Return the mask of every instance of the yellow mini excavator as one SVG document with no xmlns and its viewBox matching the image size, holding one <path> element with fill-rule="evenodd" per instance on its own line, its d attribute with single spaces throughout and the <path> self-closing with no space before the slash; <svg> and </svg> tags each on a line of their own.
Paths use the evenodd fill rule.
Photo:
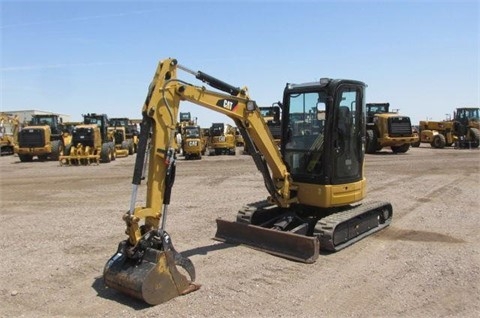
<svg viewBox="0 0 480 318">
<path fill-rule="evenodd" d="M 193 71 L 177 63 L 176 59 L 166 59 L 159 63 L 143 107 L 140 137 L 133 176 L 133 185 L 130 207 L 123 217 L 128 238 L 120 243 L 117 251 L 106 264 L 103 273 L 105 285 L 155 305 L 200 288 L 195 282 L 195 270 L 191 261 L 175 250 L 171 238 L 164 228 L 176 169 L 175 160 L 174 137 L 180 102 L 187 101 L 224 114 L 234 121 L 249 148 L 254 162 L 263 176 L 269 196 L 265 201 L 245 206 L 238 212 L 236 221 L 217 219 L 216 239 L 229 243 L 242 244 L 282 257 L 311 264 L 318 258 L 319 250 L 337 251 L 389 225 L 392 218 L 392 205 L 386 202 L 362 202 L 366 195 L 366 181 L 364 175 L 365 125 L 365 84 L 359 81 L 323 78 L 316 82 L 286 85 L 283 95 L 281 143 L 278 147 L 254 100 L 250 99 L 246 87 L 238 88 L 199 71 Z M 136 198 L 145 165 L 147 167 L 147 196 L 145 206 L 136 206 Z M 176 77 L 179 70 L 188 73 L 217 90 L 190 84 Z"/>
</svg>

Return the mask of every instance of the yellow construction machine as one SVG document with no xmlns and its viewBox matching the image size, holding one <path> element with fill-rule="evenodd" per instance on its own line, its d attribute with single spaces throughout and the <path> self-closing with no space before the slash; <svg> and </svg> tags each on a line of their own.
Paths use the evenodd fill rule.
<svg viewBox="0 0 480 318">
<path fill-rule="evenodd" d="M 0 156 L 9 155 L 14 155 L 14 146 L 17 141 L 18 137 L 18 133 L 20 126 L 20 124 L 17 116 L 12 116 L 4 113 L 0 113 Z"/>
<path fill-rule="evenodd" d="M 235 131 L 235 143 L 237 147 L 244 147 L 244 141 L 243 137 L 240 132 L 238 128 L 234 127 Z"/>
<path fill-rule="evenodd" d="M 458 148 L 478 148 L 480 143 L 480 109 L 477 107 L 463 107 L 461 108 L 457 108 L 454 112 L 453 120 L 454 126 L 454 134 L 457 140 L 456 144 Z"/>
<path fill-rule="evenodd" d="M 367 115 L 366 120 L 366 153 L 371 154 L 375 153 L 385 147 L 390 147 L 393 153 L 403 153 L 407 152 L 412 144 L 418 142 L 419 138 L 412 128 L 410 117 L 398 114 L 398 111 L 390 111 L 390 103 L 368 103 L 366 106 Z"/>
<path fill-rule="evenodd" d="M 72 141 L 72 132 L 74 128 L 78 125 L 80 125 L 84 123 L 82 122 L 71 121 L 67 122 L 62 122 L 61 124 L 62 136 L 64 143 L 65 147 L 68 147 L 69 143 L 70 145 Z"/>
<path fill-rule="evenodd" d="M 109 135 L 113 135 L 115 151 L 116 157 L 128 157 L 129 153 L 132 152 L 133 154 L 133 143 L 129 143 L 127 136 L 126 128 L 121 126 L 109 126 L 108 129 L 108 133 Z"/>
<path fill-rule="evenodd" d="M 212 151 L 211 154 L 218 155 L 227 154 L 232 155 L 236 155 L 236 146 L 237 140 L 235 132 L 235 127 L 229 124 L 223 123 L 212 123 L 210 130 L 210 139 L 209 144 Z"/>
<path fill-rule="evenodd" d="M 193 159 L 201 159 L 203 154 L 204 156 L 206 152 L 206 145 L 201 128 L 197 125 L 193 125 L 189 126 L 185 126 L 183 130 L 182 139 L 182 152 L 186 160 Z"/>
<path fill-rule="evenodd" d="M 431 147 L 436 148 L 442 148 L 454 145 L 458 148 L 478 148 L 480 143 L 480 109 L 473 107 L 461 107 L 463 108 L 458 108 L 454 111 L 453 120 L 450 116 L 446 121 L 419 121 L 419 141 L 412 146 L 416 147 L 420 146 L 420 143 L 430 143 Z"/>
<path fill-rule="evenodd" d="M 269 129 L 274 139 L 278 146 L 280 146 L 281 136 L 281 114 L 280 103 L 275 103 L 271 106 L 259 106 L 259 110 Z M 249 152 L 248 146 L 244 143 L 244 148 L 243 150 L 244 154 L 248 154 Z"/>
<path fill-rule="evenodd" d="M 238 213 L 235 221 L 217 219 L 216 239 L 229 243 L 242 244 L 285 258 L 307 263 L 314 263 L 319 255 L 319 250 L 338 251 L 371 234 L 390 225 L 393 213 L 391 204 L 386 202 L 362 202 L 366 195 L 366 180 L 364 176 L 365 114 L 365 84 L 361 81 L 323 78 L 316 82 L 286 85 L 283 95 L 282 110 L 282 135 L 280 150 L 254 101 L 249 96 L 246 87 L 238 88 L 199 71 L 194 71 L 181 65 L 174 59 L 167 59 L 160 62 L 150 85 L 142 112 L 143 117 L 138 151 L 133 174 L 133 186 L 129 210 L 122 216 L 126 226 L 127 238 L 120 243 L 116 252 L 106 263 L 103 275 L 106 285 L 151 304 L 159 304 L 179 295 L 183 295 L 200 288 L 195 282 L 195 270 L 191 261 L 176 251 L 165 225 L 176 168 L 176 159 L 173 140 L 176 130 L 176 121 L 181 101 L 187 101 L 226 115 L 233 120 L 249 146 L 254 163 L 262 174 L 269 197 L 264 201 L 245 206 Z M 148 168 L 145 206 L 137 206 L 137 195 L 145 162 Z M 180 70 L 188 73 L 217 90 L 193 85 L 176 77 Z M 149 142 L 152 148 L 146 152 Z M 292 127 L 301 121 L 297 128 Z"/>
<path fill-rule="evenodd" d="M 202 137 L 203 143 L 205 146 L 205 152 L 209 151 L 210 147 L 211 147 L 210 142 L 210 128 L 200 128 L 201 130 Z"/>
<path fill-rule="evenodd" d="M 56 114 L 35 114 L 32 117 L 28 125 L 22 128 L 18 135 L 18 142 L 14 147 L 14 151 L 18 156 L 21 162 L 31 162 L 35 156 L 40 160 L 57 160 L 63 155 L 66 145 L 63 136 L 61 125 L 62 119 Z"/>
<path fill-rule="evenodd" d="M 135 125 L 131 122 L 129 118 L 123 117 L 116 118 L 109 118 L 109 129 L 115 131 L 115 142 L 117 150 L 120 149 L 124 153 L 127 149 L 127 155 L 132 155 L 135 153 L 138 146 L 138 132 Z M 123 155 L 117 152 L 117 155 Z"/>
<path fill-rule="evenodd" d="M 419 138 L 418 142 L 412 144 L 413 147 L 418 147 L 422 143 L 428 143 L 434 148 L 442 148 L 453 145 L 457 139 L 454 134 L 454 123 L 451 121 L 438 122 L 436 121 L 420 121 L 419 123 L 418 130 Z"/>
<path fill-rule="evenodd" d="M 108 163 L 116 159 L 116 152 L 113 132 L 108 130 L 108 116 L 105 114 L 88 113 L 83 115 L 84 119 L 83 124 L 77 125 L 72 129 L 71 136 L 71 143 L 65 147 L 64 154 L 59 157 L 60 165 L 89 165 L 92 163 L 99 164 L 100 162 L 104 163 Z"/>
</svg>

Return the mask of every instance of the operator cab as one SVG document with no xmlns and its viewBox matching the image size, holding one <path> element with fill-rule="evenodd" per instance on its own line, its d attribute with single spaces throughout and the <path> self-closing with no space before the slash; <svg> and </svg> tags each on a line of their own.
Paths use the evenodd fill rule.
<svg viewBox="0 0 480 318">
<path fill-rule="evenodd" d="M 322 79 L 318 82 L 299 84 L 287 84 L 284 93 L 282 115 L 283 133 L 281 147 L 282 155 L 294 181 L 299 182 L 318 184 L 344 184 L 362 180 L 362 173 L 364 154 L 364 119 L 365 113 L 364 94 L 365 84 L 359 81 Z"/>
</svg>

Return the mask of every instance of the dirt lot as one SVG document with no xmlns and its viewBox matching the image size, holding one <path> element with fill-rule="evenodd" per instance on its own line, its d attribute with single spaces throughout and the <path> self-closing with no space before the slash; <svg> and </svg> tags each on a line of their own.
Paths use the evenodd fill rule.
<svg viewBox="0 0 480 318">
<path fill-rule="evenodd" d="M 73 317 L 250 317 L 261 316 L 284 317 L 373 317 L 409 316 L 414 317 L 480 317 L 480 150 L 433 149 L 421 146 L 401 155 L 386 153 L 367 155 L 366 167 L 370 200 L 386 200 L 394 205 L 394 219 L 390 227 L 335 254 L 322 254 L 315 264 L 307 265 L 283 259 L 241 246 L 233 246 L 211 240 L 216 231 L 215 218 L 222 217 L 233 220 L 239 207 L 244 204 L 264 199 L 267 195 L 263 182 L 250 157 L 246 155 L 207 157 L 200 161 L 178 160 L 177 178 L 173 192 L 167 227 L 177 248 L 195 263 L 200 290 L 153 307 L 104 287 L 101 274 L 105 263 L 116 250 L 118 242 L 124 239 L 124 226 L 121 217 L 129 205 L 134 156 L 117 160 L 109 164 L 86 167 L 59 167 L 57 162 L 20 163 L 16 156 L 0 157 L 1 189 L 0 317 Z M 139 197 L 144 200 L 143 191 Z"/>
</svg>

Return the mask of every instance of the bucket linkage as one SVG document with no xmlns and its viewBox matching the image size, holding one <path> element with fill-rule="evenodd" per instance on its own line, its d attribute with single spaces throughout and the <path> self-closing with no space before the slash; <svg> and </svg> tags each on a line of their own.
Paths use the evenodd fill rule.
<svg viewBox="0 0 480 318">
<path fill-rule="evenodd" d="M 142 300 L 151 305 L 156 305 L 167 301 L 175 297 L 187 294 L 198 289 L 200 285 L 194 283 L 195 279 L 195 269 L 190 259 L 183 256 L 175 249 L 168 233 L 164 231 L 156 230 L 151 230 L 145 234 L 136 246 L 131 246 L 127 240 L 121 242 L 116 253 L 110 259 L 106 264 L 104 270 L 104 281 L 107 286 L 134 297 Z M 176 268 L 178 266 L 183 269 L 188 275 L 189 279 Z"/>
</svg>

